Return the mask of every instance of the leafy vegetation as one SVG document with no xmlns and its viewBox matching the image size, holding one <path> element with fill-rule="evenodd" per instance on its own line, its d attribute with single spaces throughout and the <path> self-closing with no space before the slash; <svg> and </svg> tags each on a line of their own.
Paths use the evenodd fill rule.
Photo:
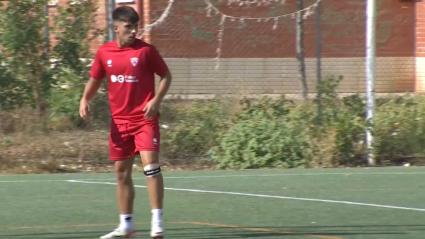
<svg viewBox="0 0 425 239">
<path fill-rule="evenodd" d="M 81 121 L 76 117 L 78 100 L 81 95 L 82 88 L 88 74 L 90 54 L 88 50 L 90 41 L 94 32 L 98 31 L 92 26 L 95 9 L 95 1 L 90 0 L 84 1 L 73 1 L 72 3 L 58 9 L 59 13 L 54 19 L 55 26 L 48 26 L 48 17 L 46 16 L 47 0 L 33 1 L 24 1 L 12 0 L 0 8 L 0 109 L 11 110 L 18 108 L 24 105 L 29 105 L 34 108 L 38 115 L 39 128 L 46 130 L 52 122 L 54 126 L 58 121 L 68 121 L 70 127 L 81 125 Z M 56 44 L 52 46 L 52 38 L 47 36 L 49 32 L 54 32 L 56 39 Z"/>
<path fill-rule="evenodd" d="M 324 167 L 365 165 L 365 100 L 358 95 L 339 98 L 336 92 L 342 77 L 329 77 L 317 86 L 318 98 L 313 101 L 293 102 L 283 98 L 265 98 L 254 99 L 218 98 L 213 100 L 164 102 L 162 112 L 162 153 L 170 159 L 206 158 L 221 168 L 300 167 Z M 93 33 L 100 33 L 92 25 L 95 9 L 95 0 L 77 1 L 60 8 L 53 27 L 57 42 L 53 46 L 45 34 L 48 20 L 45 14 L 47 0 L 33 1 L 10 0 L 7 5 L 0 1 L 0 149 L 4 152 L 11 152 L 12 147 L 19 148 L 13 135 L 20 132 L 32 132 L 39 128 L 49 131 L 62 131 L 79 129 L 87 125 L 78 117 L 78 106 L 84 84 L 87 78 L 91 56 L 88 49 Z M 378 163 L 396 165 L 406 162 L 418 163 L 425 158 L 425 96 L 406 96 L 378 100 L 374 123 L 375 153 Z M 96 128 L 107 129 L 109 116 L 105 92 L 101 91 L 90 107 Z M 42 150 L 27 149 L 32 153 L 47 154 L 50 145 L 46 143 Z M 80 150 L 74 150 L 71 157 L 83 157 Z M 59 153 L 50 157 L 65 157 Z"/>
</svg>

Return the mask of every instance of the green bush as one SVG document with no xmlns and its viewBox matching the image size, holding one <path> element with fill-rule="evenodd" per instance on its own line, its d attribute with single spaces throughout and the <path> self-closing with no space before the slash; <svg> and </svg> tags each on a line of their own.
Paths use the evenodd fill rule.
<svg viewBox="0 0 425 239">
<path fill-rule="evenodd" d="M 55 130 L 63 130 L 90 125 L 95 126 L 107 126 L 110 119 L 106 92 L 101 88 L 90 104 L 90 121 L 83 121 L 79 115 L 79 104 L 81 96 L 83 92 L 84 84 L 86 78 L 76 73 L 71 69 L 62 67 L 59 68 L 54 76 L 54 80 L 55 84 L 52 85 L 49 98 L 50 111 L 49 118 L 49 128 Z"/>
<path fill-rule="evenodd" d="M 312 133 L 314 143 L 311 145 L 317 144 L 321 147 L 331 148 L 332 155 L 326 155 L 331 158 L 332 166 L 345 165 L 361 164 L 365 154 L 364 146 L 365 128 L 365 107 L 364 100 L 358 95 L 353 95 L 340 99 L 337 94 L 336 90 L 339 84 L 343 79 L 341 76 L 337 78 L 331 76 L 319 83 L 317 89 L 321 97 L 315 100 L 317 111 L 314 113 L 315 123 Z M 322 143 L 332 144 L 332 141 L 334 145 L 322 145 Z M 332 138 L 331 142 L 328 138 L 328 134 Z"/>
<path fill-rule="evenodd" d="M 62 68 L 54 75 L 55 83 L 52 88 L 49 99 L 50 111 L 50 122 L 53 126 L 64 121 L 69 121 L 70 125 L 67 127 L 73 128 L 73 122 L 79 123 L 80 119 L 79 114 L 79 100 L 82 93 L 83 83 L 82 77 L 74 73 L 72 69 Z"/>
<path fill-rule="evenodd" d="M 57 42 L 52 52 L 53 56 L 57 61 L 57 65 L 71 69 L 79 75 L 88 77 L 88 65 L 85 59 L 89 59 L 92 57 L 89 51 L 90 41 L 96 36 L 100 35 L 101 31 L 95 28 L 94 22 L 95 22 L 96 1 L 92 0 L 88 0 L 84 1 L 76 1 L 63 7 L 58 7 L 58 13 L 54 20 L 55 28 L 60 29 L 56 34 Z"/>
<path fill-rule="evenodd" d="M 88 63 L 85 59 L 91 58 L 88 50 L 90 41 L 94 35 L 93 22 L 96 2 L 92 0 L 82 1 L 76 1 L 63 7 L 58 8 L 59 13 L 54 18 L 54 27 L 48 30 L 55 32 L 56 42 L 52 50 L 50 40 L 45 38 L 45 28 L 49 20 L 45 15 L 47 0 L 33 1 L 22 1 L 14 0 L 0 6 L 0 109 L 12 111 L 24 105 L 28 105 L 36 110 L 39 118 L 30 122 L 34 125 L 38 124 L 38 128 L 45 130 L 49 127 L 54 129 L 71 127 L 83 123 L 78 117 L 78 108 L 79 98 L 83 89 L 83 83 L 88 79 Z M 50 123 L 46 118 L 48 111 L 50 115 Z M 47 121 L 51 125 L 46 125 Z"/>
<path fill-rule="evenodd" d="M 336 91 L 339 84 L 343 79 L 341 75 L 337 78 L 330 76 L 325 79 L 320 81 L 316 86 L 317 90 L 317 96 L 314 102 L 318 111 L 315 114 L 315 120 L 318 125 L 325 125 L 332 124 L 337 117 L 338 112 L 340 104 L 340 100 L 338 99 L 338 95 Z"/>
<path fill-rule="evenodd" d="M 218 167 L 223 168 L 249 168 L 272 167 L 296 167 L 302 165 L 308 153 L 308 141 L 303 129 L 292 122 L 288 122 L 286 117 L 290 111 L 287 107 L 288 102 L 284 99 L 273 100 L 269 98 L 263 98 L 258 101 L 244 101 L 245 108 L 239 113 L 231 126 L 221 137 L 219 145 L 215 147 L 211 150 L 211 156 L 214 161 L 218 163 Z"/>
<path fill-rule="evenodd" d="M 165 156 L 172 158 L 201 157 L 205 157 L 209 149 L 215 145 L 217 145 L 219 135 L 226 126 L 228 114 L 226 113 L 226 109 L 218 99 L 213 101 L 197 101 L 181 107 L 176 106 L 176 104 L 165 102 L 162 111 L 162 123 L 170 127 L 162 130 L 163 137 L 162 138 L 162 151 Z M 170 123 L 167 119 L 172 120 Z"/>
<path fill-rule="evenodd" d="M 364 160 L 365 150 L 364 146 L 365 138 L 365 119 L 362 117 L 356 116 L 352 109 L 345 107 L 339 110 L 342 112 L 339 112 L 335 127 L 336 132 L 335 141 L 337 152 L 335 156 L 336 162 L 340 165 L 352 165 L 365 164 L 360 160 Z"/>
<path fill-rule="evenodd" d="M 56 130 L 70 129 L 82 126 L 87 124 L 79 116 L 79 101 L 84 88 L 84 84 L 88 79 L 89 66 L 87 60 L 91 58 L 89 51 L 89 45 L 92 37 L 93 25 L 93 20 L 95 16 L 95 2 L 92 0 L 76 2 L 65 6 L 58 9 L 59 13 L 55 18 L 55 28 L 62 29 L 56 35 L 57 43 L 53 49 L 52 56 L 55 60 L 54 68 L 51 70 L 53 79 L 48 100 L 50 108 L 49 128 Z M 101 96 L 95 98 L 91 104 L 91 119 L 90 124 L 93 124 L 93 120 L 103 122 L 108 122 L 108 113 L 107 104 L 103 93 Z"/>
<path fill-rule="evenodd" d="M 377 108 L 374 123 L 374 131 L 373 133 L 375 141 L 374 147 L 377 160 L 381 163 L 387 163 L 398 164 L 402 162 L 407 161 L 412 158 L 423 157 L 425 156 L 425 97 L 421 96 L 422 97 L 402 97 L 382 102 Z"/>
<path fill-rule="evenodd" d="M 6 58 L 2 56 L 0 51 L 0 110 L 8 110 L 20 107 L 26 104 L 31 104 L 31 97 L 29 97 L 31 90 L 26 83 L 15 78 L 11 68 Z"/>
<path fill-rule="evenodd" d="M 48 45 L 44 36 L 44 28 L 47 22 L 44 12 L 44 8 L 47 4 L 47 0 L 33 1 L 27 1 L 9 0 L 4 6 L 0 7 L 0 48 L 1 56 L 0 64 L 7 67 L 8 71 L 0 70 L 0 79 L 3 83 L 0 86 L 0 90 L 5 100 L 1 104 L 7 108 L 18 108 L 23 104 L 27 104 L 36 109 L 39 116 L 40 127 L 42 125 L 46 110 L 46 101 L 45 96 L 47 93 L 50 85 L 49 64 L 47 52 Z M 21 100 L 17 97 L 24 96 Z"/>
</svg>

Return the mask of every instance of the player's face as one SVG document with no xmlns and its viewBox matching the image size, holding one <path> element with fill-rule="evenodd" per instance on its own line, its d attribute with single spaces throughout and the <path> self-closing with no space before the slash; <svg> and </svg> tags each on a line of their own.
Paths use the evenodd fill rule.
<svg viewBox="0 0 425 239">
<path fill-rule="evenodd" d="M 117 38 L 121 45 L 128 45 L 132 44 L 135 40 L 138 29 L 138 25 L 137 23 L 133 23 L 122 21 L 116 21 L 114 24 L 114 28 L 116 35 Z"/>
</svg>

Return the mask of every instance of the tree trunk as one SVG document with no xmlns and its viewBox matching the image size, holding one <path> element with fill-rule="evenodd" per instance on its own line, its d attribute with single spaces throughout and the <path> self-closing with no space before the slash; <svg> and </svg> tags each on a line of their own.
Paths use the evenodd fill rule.
<svg viewBox="0 0 425 239">
<path fill-rule="evenodd" d="M 304 29 L 303 12 L 298 12 L 296 16 L 296 52 L 298 63 L 298 68 L 299 78 L 301 82 L 302 86 L 302 95 L 304 100 L 308 100 L 308 87 L 306 79 L 305 60 L 304 38 Z M 304 8 L 304 5 L 303 0 L 297 0 L 297 9 L 298 11 Z"/>
<path fill-rule="evenodd" d="M 33 68 L 28 72 L 33 73 L 27 75 L 28 82 L 31 88 L 34 103 L 38 118 L 38 124 L 37 124 L 42 131 L 47 131 L 47 103 L 46 98 L 43 92 L 43 83 L 44 79 L 43 78 L 45 74 L 42 64 L 33 64 L 31 68 Z M 35 62 L 34 60 L 30 62 Z"/>
<path fill-rule="evenodd" d="M 322 78 L 321 71 L 321 49 L 322 45 L 321 36 L 321 3 L 319 2 L 316 9 L 315 16 L 316 41 L 316 70 L 317 85 L 318 87 L 321 83 Z M 317 87 L 317 94 L 316 98 L 317 108 L 317 121 L 320 125 L 322 122 L 322 104 L 321 100 L 322 96 L 321 93 L 322 93 Z"/>
</svg>

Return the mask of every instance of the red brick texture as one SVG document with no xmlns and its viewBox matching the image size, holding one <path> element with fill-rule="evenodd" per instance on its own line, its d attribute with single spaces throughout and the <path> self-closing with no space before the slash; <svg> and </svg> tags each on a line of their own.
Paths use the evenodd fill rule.
<svg viewBox="0 0 425 239">
<path fill-rule="evenodd" d="M 207 16 L 206 6 L 203 0 L 175 0 L 170 14 L 163 24 L 153 29 L 145 39 L 155 45 L 170 64 L 175 78 L 171 93 L 176 94 L 200 94 L 233 93 L 237 91 L 244 93 L 282 93 L 287 94 L 300 92 L 300 86 L 297 77 L 295 54 L 295 20 L 290 17 L 280 18 L 276 29 L 273 30 L 274 20 L 259 22 L 255 20 L 233 21 L 229 18 L 225 21 L 222 54 L 222 65 L 220 71 L 213 71 L 218 43 L 217 37 L 221 15 Z M 425 57 L 425 0 L 377 0 L 378 9 L 377 26 L 377 71 L 376 92 L 392 92 L 419 91 L 425 87 L 421 87 L 419 69 L 423 61 L 417 61 L 415 57 Z M 364 92 L 365 22 L 366 0 L 322 0 L 321 28 L 322 38 L 323 75 L 345 75 L 339 92 Z M 223 14 L 235 16 L 271 17 L 295 12 L 295 0 L 287 0 L 285 5 L 273 5 L 268 7 L 242 8 L 226 5 L 227 1 L 210 0 Z M 308 64 L 307 75 L 311 90 L 314 91 L 315 77 L 315 68 L 316 35 L 315 18 L 314 14 L 305 20 L 305 47 Z M 142 26 L 154 22 L 159 18 L 168 4 L 168 0 L 135 0 L 143 7 Z M 99 0 L 96 27 L 101 28 L 106 26 L 105 0 Z M 99 36 L 91 47 L 93 53 L 104 40 L 105 36 Z M 305 0 L 306 7 L 316 0 Z M 61 5 L 69 1 L 60 0 Z M 137 8 L 136 1 L 131 6 Z"/>
<path fill-rule="evenodd" d="M 217 45 L 217 34 L 220 15 L 206 16 L 205 3 L 201 0 L 176 0 L 171 13 L 164 24 L 152 30 L 149 40 L 162 50 L 165 57 L 215 57 Z M 245 20 L 246 24 L 242 24 L 238 21 L 233 22 L 228 18 L 225 23 L 222 56 L 226 58 L 263 57 L 295 57 L 295 20 L 290 17 L 280 18 L 277 30 L 272 30 L 274 21 L 262 22 Z M 322 57 L 365 57 L 365 1 L 353 0 L 322 0 L 321 28 L 322 32 Z M 415 56 L 415 6 L 414 1 L 403 1 L 397 0 L 391 1 L 379 0 L 378 4 L 377 43 L 377 54 L 384 57 Z M 249 8 L 240 8 L 226 5 L 226 1 L 220 1 L 210 0 L 225 14 L 235 16 L 269 17 L 295 12 L 294 0 L 287 1 L 284 6 L 276 5 L 271 7 Z M 137 8 L 136 1 L 140 1 L 143 8 L 143 14 L 142 19 L 145 24 L 151 23 L 160 17 L 168 3 L 168 0 L 136 0 L 133 4 L 125 4 Z M 314 15 L 305 20 L 305 39 L 306 57 L 315 57 L 315 26 Z M 420 11 L 425 12 L 423 1 L 418 1 L 416 9 L 416 17 L 418 21 L 416 39 L 425 38 L 425 16 L 421 16 Z M 103 29 L 106 25 L 105 0 L 99 0 L 96 26 Z M 421 44 L 417 44 L 417 49 L 425 55 L 425 40 L 421 40 Z M 102 43 L 105 37 L 101 36 L 93 48 Z M 306 0 L 306 7 L 316 0 Z M 59 0 L 60 4 L 65 4 L 69 0 Z"/>
<path fill-rule="evenodd" d="M 417 57 L 425 57 L 425 1 L 421 0 L 416 2 L 416 10 L 415 14 L 416 20 L 415 31 L 416 29 L 415 39 L 416 37 L 415 52 Z"/>
<path fill-rule="evenodd" d="M 157 28 L 152 31 L 152 42 L 164 51 L 166 57 L 214 57 L 216 50 L 218 25 L 221 15 L 206 16 L 205 3 L 200 0 L 177 0 L 167 23 Z M 242 24 L 238 21 L 233 22 L 229 19 L 225 22 L 222 56 L 227 58 L 244 57 L 295 57 L 295 21 L 292 17 L 280 18 L 277 30 L 272 30 L 274 21 L 260 23 L 255 20 L 245 20 L 246 24 Z M 353 0 L 322 0 L 321 24 L 322 34 L 322 51 L 323 57 L 365 57 L 365 1 Z M 377 35 L 377 55 L 382 57 L 414 56 L 414 1 L 380 0 L 378 4 Z M 210 0 L 225 14 L 235 16 L 243 16 L 268 17 L 295 12 L 295 1 L 289 1 L 284 5 L 274 5 L 274 7 L 246 8 L 227 6 L 226 1 L 218 1 Z M 306 57 L 315 57 L 315 19 L 314 15 L 305 20 L 305 39 Z M 168 0 L 151 0 L 151 9 L 152 19 L 157 19 L 167 4 Z M 315 0 L 305 0 L 305 6 L 311 5 Z"/>
</svg>

